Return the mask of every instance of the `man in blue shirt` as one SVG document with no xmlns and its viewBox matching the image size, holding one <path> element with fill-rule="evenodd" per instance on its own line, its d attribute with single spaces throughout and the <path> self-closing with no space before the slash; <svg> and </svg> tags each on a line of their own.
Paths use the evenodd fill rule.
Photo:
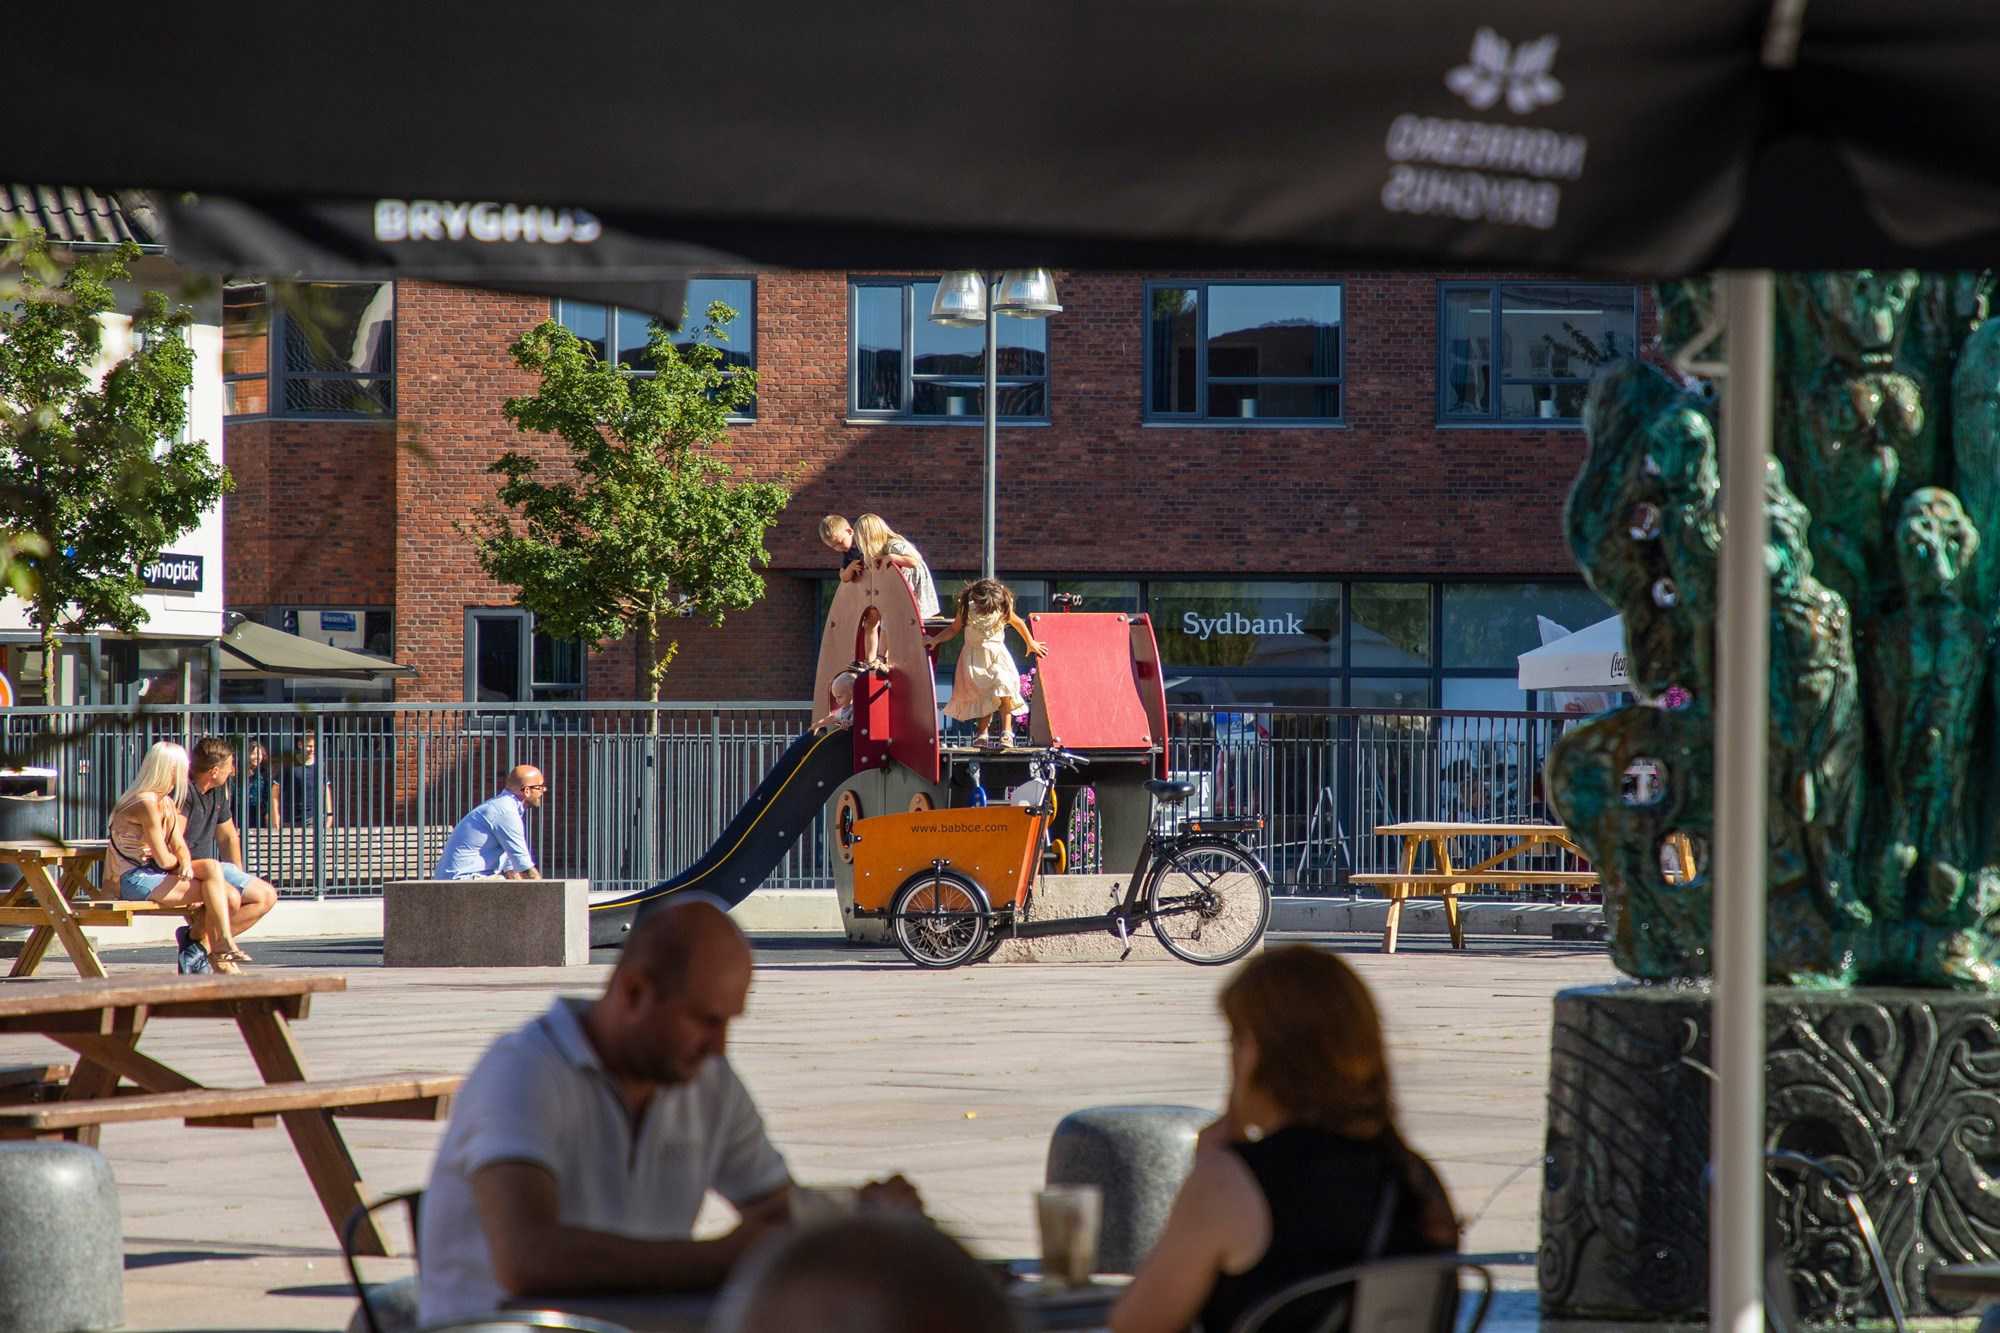
<svg viewBox="0 0 2000 1333">
<path fill-rule="evenodd" d="M 525 807 L 541 807 L 548 787 L 540 770 L 528 764 L 513 768 L 503 791 L 472 810 L 456 824 L 445 845 L 433 878 L 440 880 L 492 878 L 531 879 L 538 877 L 527 841 L 524 817 Z"/>
</svg>

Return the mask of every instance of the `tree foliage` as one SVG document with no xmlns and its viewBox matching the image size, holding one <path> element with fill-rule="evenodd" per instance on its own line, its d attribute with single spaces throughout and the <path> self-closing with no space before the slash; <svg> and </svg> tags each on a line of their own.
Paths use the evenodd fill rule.
<svg viewBox="0 0 2000 1333">
<path fill-rule="evenodd" d="M 651 330 L 647 354 L 653 375 L 639 376 L 599 358 L 562 325 L 550 320 L 525 333 L 511 348 L 516 364 L 540 376 L 536 393 L 508 400 L 503 413 L 520 431 L 556 435 L 568 448 L 568 467 L 559 479 L 544 480 L 537 459 L 510 451 L 488 469 L 503 478 L 495 503 L 470 525 L 481 566 L 490 576 L 517 589 L 519 600 L 547 634 L 599 644 L 637 632 L 644 638 L 649 696 L 655 702 L 679 641 L 660 646 L 661 620 L 691 614 L 721 625 L 727 611 L 751 607 L 765 592 L 758 568 L 770 562 L 764 540 L 790 496 L 776 483 L 736 479 L 734 469 L 709 451 L 727 439 L 729 417 L 755 400 L 755 370 L 727 368 L 717 343 L 736 312 L 716 301 L 695 341 L 681 347 L 657 324 Z"/>
<path fill-rule="evenodd" d="M 157 291 L 145 291 L 131 317 L 133 351 L 104 370 L 105 317 L 119 313 L 115 284 L 129 280 L 139 247 L 82 255 L 63 266 L 52 261 L 44 234 L 33 230 L 8 245 L 8 306 L 0 309 L 0 532 L 10 540 L 9 583 L 24 598 L 44 644 L 46 679 L 53 680 L 59 633 L 101 628 L 134 631 L 143 621 L 140 570 L 174 540 L 192 529 L 234 484 L 201 441 L 183 440 L 195 357 L 186 335 L 192 314 Z"/>
</svg>

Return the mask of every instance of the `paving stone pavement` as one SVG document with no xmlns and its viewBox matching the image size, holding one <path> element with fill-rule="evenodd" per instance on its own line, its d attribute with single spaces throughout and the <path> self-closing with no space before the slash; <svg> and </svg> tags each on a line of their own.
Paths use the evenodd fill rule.
<svg viewBox="0 0 2000 1333">
<path fill-rule="evenodd" d="M 1081 1106 L 1137 1101 L 1221 1105 L 1227 1036 L 1214 1003 L 1224 971 L 1167 963 L 1017 965 L 922 973 L 881 952 L 763 940 L 748 1014 L 732 1031 L 732 1055 L 801 1181 L 842 1184 L 901 1169 L 919 1185 L 935 1217 L 984 1256 L 1028 1255 L 1034 1247 L 1030 1193 L 1039 1184 L 1049 1132 L 1064 1113 Z M 1463 953 L 1421 940 L 1388 957 L 1362 936 L 1317 939 L 1348 956 L 1372 986 L 1388 1027 L 1404 1131 L 1438 1166 L 1469 1229 L 1468 1250 L 1534 1249 L 1551 995 L 1559 988 L 1614 978 L 1603 947 L 1512 938 L 1475 938 Z M 102 1141 L 119 1183 L 127 1245 L 126 1318 L 137 1329 L 340 1329 L 352 1310 L 336 1243 L 282 1131 L 196 1130 L 173 1122 L 107 1127 Z M 347 974 L 347 993 L 319 996 L 296 1032 L 310 1075 L 359 1077 L 408 1070 L 465 1071 L 494 1037 L 538 1013 L 558 994 L 594 994 L 609 968 L 380 970 L 378 944 L 321 944 L 308 953 L 267 941 L 259 966 L 298 961 Z M 343 1130 L 373 1192 L 421 1185 L 441 1126 L 348 1119 Z M 140 1048 L 202 1082 L 245 1083 L 255 1078 L 234 1028 L 210 1022 L 158 1023 Z M 56 1057 L 57 1049 L 39 1038 L 0 1037 L 0 1064 Z M 159 966 L 150 953 L 106 955 L 114 971 Z M 406 1260 L 372 1261 L 371 1273 L 407 1273 Z M 705 1212 L 704 1225 L 723 1226 L 726 1208 Z"/>
</svg>

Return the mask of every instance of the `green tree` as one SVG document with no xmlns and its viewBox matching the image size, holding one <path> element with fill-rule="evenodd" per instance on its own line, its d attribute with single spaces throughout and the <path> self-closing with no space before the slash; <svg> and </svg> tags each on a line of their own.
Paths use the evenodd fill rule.
<svg viewBox="0 0 2000 1333">
<path fill-rule="evenodd" d="M 0 534 L 8 548 L 8 584 L 23 596 L 43 643 L 45 681 L 55 682 L 60 633 L 107 627 L 129 632 L 143 623 L 140 569 L 188 530 L 234 485 L 227 471 L 212 462 L 203 441 L 182 440 L 195 357 L 184 333 L 193 315 L 158 291 L 143 292 L 131 320 L 134 351 L 103 371 L 104 316 L 119 313 L 114 283 L 129 281 L 138 246 L 85 255 L 63 266 L 52 261 L 44 233 L 31 230 L 7 245 L 7 306 L 0 309 Z"/>
<path fill-rule="evenodd" d="M 536 459 L 510 451 L 488 469 L 504 478 L 495 504 L 470 525 L 481 566 L 491 577 L 517 588 L 519 601 L 549 634 L 598 644 L 637 632 L 644 639 L 649 699 L 655 703 L 679 642 L 660 643 L 662 619 L 697 614 L 719 626 L 728 611 L 751 607 L 765 591 L 758 567 L 770 563 L 763 539 L 790 498 L 780 484 L 735 479 L 734 469 L 708 451 L 727 438 L 728 417 L 753 401 L 758 377 L 752 369 L 727 370 L 718 342 L 736 312 L 716 301 L 696 341 L 680 347 L 656 324 L 647 351 L 654 374 L 640 377 L 599 358 L 567 329 L 550 320 L 525 333 L 511 348 L 515 363 L 541 378 L 536 393 L 508 400 L 503 413 L 520 431 L 556 435 L 568 447 L 568 475 L 544 482 Z"/>
</svg>

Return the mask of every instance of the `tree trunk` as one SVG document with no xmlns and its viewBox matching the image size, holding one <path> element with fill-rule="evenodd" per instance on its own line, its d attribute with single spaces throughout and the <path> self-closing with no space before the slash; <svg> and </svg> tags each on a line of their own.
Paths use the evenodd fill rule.
<svg viewBox="0 0 2000 1333">
<path fill-rule="evenodd" d="M 55 706 L 65 701 L 56 698 L 59 676 L 60 644 L 56 626 L 56 607 L 38 604 L 37 611 L 41 632 L 43 683 L 43 701 L 46 706 Z"/>
</svg>

